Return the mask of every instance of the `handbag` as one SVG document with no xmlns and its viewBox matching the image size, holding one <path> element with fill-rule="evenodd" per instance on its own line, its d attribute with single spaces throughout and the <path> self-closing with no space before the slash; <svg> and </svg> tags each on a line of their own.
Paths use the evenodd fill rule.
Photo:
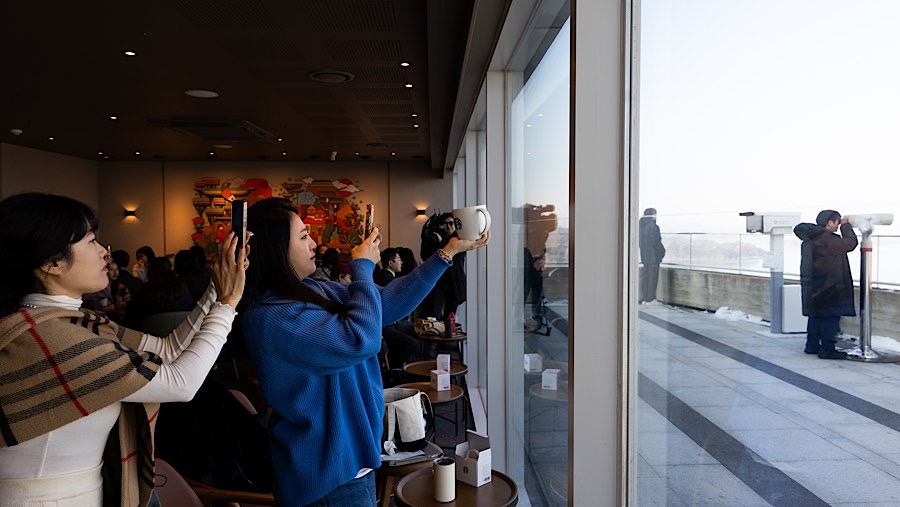
<svg viewBox="0 0 900 507">
<path fill-rule="evenodd" d="M 443 336 L 445 333 L 445 326 L 444 322 L 436 320 L 433 318 L 416 318 L 414 325 L 415 334 L 422 336 Z"/>
<path fill-rule="evenodd" d="M 417 389 L 394 387 L 384 389 L 384 403 L 385 407 L 382 442 L 382 446 L 385 454 L 392 455 L 399 451 L 404 452 L 417 451 L 426 447 L 428 430 L 433 430 L 434 422 L 432 408 L 429 398 Z"/>
</svg>

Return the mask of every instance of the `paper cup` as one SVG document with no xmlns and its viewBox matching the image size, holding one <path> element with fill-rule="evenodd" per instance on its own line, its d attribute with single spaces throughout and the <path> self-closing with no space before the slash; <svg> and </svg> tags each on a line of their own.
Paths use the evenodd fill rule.
<svg viewBox="0 0 900 507">
<path fill-rule="evenodd" d="M 433 460 L 434 488 L 434 497 L 435 501 L 445 503 L 455 500 L 455 459 L 448 457 L 443 457 Z"/>
</svg>

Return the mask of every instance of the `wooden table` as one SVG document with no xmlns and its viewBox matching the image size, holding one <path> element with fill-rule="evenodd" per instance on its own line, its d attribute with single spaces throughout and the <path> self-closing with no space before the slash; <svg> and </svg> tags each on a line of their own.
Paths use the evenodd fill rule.
<svg viewBox="0 0 900 507">
<path fill-rule="evenodd" d="M 450 384 L 450 389 L 445 391 L 437 391 L 432 388 L 430 382 L 414 382 L 398 385 L 397 387 L 416 389 L 426 394 L 433 405 L 448 403 L 456 400 L 462 397 L 464 393 L 462 387 L 454 384 Z"/>
<path fill-rule="evenodd" d="M 420 347 L 420 352 L 419 357 L 424 357 L 424 345 L 431 343 L 435 343 L 439 348 L 442 344 L 447 346 L 447 353 L 451 352 L 451 346 L 456 346 L 461 361 L 465 361 L 465 353 L 464 348 L 467 338 L 467 334 L 464 332 L 459 332 L 450 337 L 447 337 L 443 335 L 415 335 L 419 341 Z"/>
<path fill-rule="evenodd" d="M 431 371 L 437 369 L 437 362 L 435 358 L 434 360 L 417 361 L 404 365 L 403 369 L 407 374 L 420 377 L 430 377 Z M 468 370 L 467 365 L 459 361 L 450 361 L 450 376 L 456 376 L 466 374 Z"/>
<path fill-rule="evenodd" d="M 390 466 L 384 462 L 379 468 L 375 470 L 377 500 L 380 506 L 384 507 L 388 507 L 390 503 L 390 499 L 394 493 L 395 481 L 413 472 L 426 469 L 431 470 L 433 465 L 433 460 L 428 460 L 421 462 L 398 466 Z"/>
<path fill-rule="evenodd" d="M 532 440 L 533 424 L 532 420 L 539 415 L 541 415 L 552 409 L 547 409 L 538 414 L 534 412 L 532 401 L 537 398 L 552 402 L 553 420 L 552 428 L 555 428 L 558 415 L 559 408 L 568 402 L 569 392 L 569 385 L 568 381 L 559 381 L 557 390 L 549 390 L 543 389 L 540 382 L 538 382 L 530 386 L 527 402 L 526 429 L 526 446 L 528 450 L 532 450 Z"/>
<path fill-rule="evenodd" d="M 492 481 L 477 488 L 456 480 L 456 497 L 454 501 L 443 503 L 434 500 L 434 481 L 432 469 L 425 469 L 410 474 L 401 479 L 397 486 L 395 498 L 398 505 L 410 507 L 463 507 L 500 507 L 515 506 L 517 502 L 518 491 L 515 482 L 506 475 L 496 470 L 492 470 Z"/>
</svg>

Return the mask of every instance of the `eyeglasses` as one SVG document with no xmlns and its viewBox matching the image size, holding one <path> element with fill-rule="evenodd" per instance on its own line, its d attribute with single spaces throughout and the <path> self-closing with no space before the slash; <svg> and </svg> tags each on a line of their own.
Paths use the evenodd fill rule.
<svg viewBox="0 0 900 507">
<path fill-rule="evenodd" d="M 455 222 L 453 221 L 447 221 L 443 223 L 443 225 L 448 226 L 455 226 Z"/>
</svg>

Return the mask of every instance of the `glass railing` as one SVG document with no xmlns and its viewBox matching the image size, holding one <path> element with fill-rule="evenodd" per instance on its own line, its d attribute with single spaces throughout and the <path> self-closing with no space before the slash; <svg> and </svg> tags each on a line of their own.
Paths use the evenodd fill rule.
<svg viewBox="0 0 900 507">
<path fill-rule="evenodd" d="M 683 233 L 662 233 L 662 240 L 667 252 L 662 265 L 684 269 L 754 275 L 767 277 L 770 271 L 768 267 L 775 260 L 770 257 L 770 236 L 761 234 L 737 233 L 728 234 L 687 232 Z M 900 235 L 872 235 L 872 287 L 893 290 L 900 288 Z M 784 235 L 784 275 L 786 279 L 799 279 L 800 265 L 800 240 L 792 234 Z M 859 284 L 860 250 L 858 246 L 849 256 L 852 275 L 855 283 Z"/>
</svg>

